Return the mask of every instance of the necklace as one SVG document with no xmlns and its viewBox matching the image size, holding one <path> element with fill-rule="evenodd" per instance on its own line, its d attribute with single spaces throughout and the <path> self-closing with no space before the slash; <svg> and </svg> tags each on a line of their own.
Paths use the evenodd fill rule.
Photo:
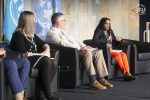
<svg viewBox="0 0 150 100">
<path fill-rule="evenodd" d="M 31 38 L 31 41 L 25 34 L 26 39 L 32 44 L 33 44 L 35 48 L 35 52 L 37 52 L 37 45 L 35 43 L 33 38 Z"/>
</svg>

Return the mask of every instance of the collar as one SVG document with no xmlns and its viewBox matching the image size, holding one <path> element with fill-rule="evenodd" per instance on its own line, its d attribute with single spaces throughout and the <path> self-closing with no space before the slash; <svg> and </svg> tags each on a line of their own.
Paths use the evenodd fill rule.
<svg viewBox="0 0 150 100">
<path fill-rule="evenodd" d="M 56 27 L 51 27 L 50 30 L 53 31 L 60 33 L 62 30 Z"/>
</svg>

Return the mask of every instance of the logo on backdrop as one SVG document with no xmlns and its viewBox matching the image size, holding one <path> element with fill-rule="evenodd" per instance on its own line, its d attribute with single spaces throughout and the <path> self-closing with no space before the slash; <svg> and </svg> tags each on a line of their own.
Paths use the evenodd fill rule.
<svg viewBox="0 0 150 100">
<path fill-rule="evenodd" d="M 54 12 L 58 12 L 61 11 L 60 0 L 37 0 L 37 3 L 35 9 L 35 14 L 36 22 L 35 27 L 36 33 L 39 37 L 40 36 L 41 39 L 45 41 L 46 39 L 46 37 L 51 25 L 51 17 Z"/>
<path fill-rule="evenodd" d="M 46 36 L 47 33 L 51 25 L 51 17 L 54 11 L 54 7 L 52 3 L 52 0 L 38 0 L 36 7 L 36 11 L 35 9 L 36 15 L 36 28 L 37 26 L 36 30 L 36 34 L 40 35 L 41 36 Z"/>
<path fill-rule="evenodd" d="M 136 7 L 136 13 L 139 15 L 144 15 L 146 13 L 146 9 L 145 5 L 141 4 L 137 6 Z"/>
<path fill-rule="evenodd" d="M 7 40 L 10 42 L 12 35 L 12 34 L 14 31 L 18 23 L 18 19 L 20 14 L 23 10 L 24 9 L 24 5 L 23 0 L 6 0 L 5 13 L 4 17 L 4 21 L 2 31 Z"/>
<path fill-rule="evenodd" d="M 10 15 L 14 24 L 17 26 L 18 22 L 18 19 L 21 11 L 23 11 L 23 4 L 21 4 L 23 3 L 19 4 L 18 0 L 11 0 L 10 3 L 10 8 L 9 12 L 10 10 Z M 17 6 L 18 4 L 18 8 Z"/>
</svg>

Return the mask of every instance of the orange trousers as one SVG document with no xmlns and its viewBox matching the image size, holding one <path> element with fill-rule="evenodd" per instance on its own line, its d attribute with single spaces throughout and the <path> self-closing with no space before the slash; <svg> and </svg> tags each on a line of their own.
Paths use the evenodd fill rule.
<svg viewBox="0 0 150 100">
<path fill-rule="evenodd" d="M 119 69 L 123 74 L 130 71 L 127 57 L 125 53 L 123 52 L 115 52 L 111 51 L 110 54 L 111 52 L 111 57 L 114 58 L 115 58 L 117 64 Z"/>
</svg>

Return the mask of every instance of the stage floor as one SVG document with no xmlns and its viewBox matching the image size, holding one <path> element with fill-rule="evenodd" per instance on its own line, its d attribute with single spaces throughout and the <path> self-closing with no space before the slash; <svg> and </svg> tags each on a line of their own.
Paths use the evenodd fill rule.
<svg viewBox="0 0 150 100">
<path fill-rule="evenodd" d="M 105 90 L 93 90 L 88 88 L 88 85 L 80 86 L 79 88 L 73 89 L 59 89 L 59 96 L 61 96 L 62 100 L 150 100 L 150 73 L 146 74 L 143 74 L 137 75 L 137 80 L 129 82 L 125 82 L 121 79 L 117 79 L 109 81 L 114 84 L 114 88 L 109 89 Z"/>
</svg>

